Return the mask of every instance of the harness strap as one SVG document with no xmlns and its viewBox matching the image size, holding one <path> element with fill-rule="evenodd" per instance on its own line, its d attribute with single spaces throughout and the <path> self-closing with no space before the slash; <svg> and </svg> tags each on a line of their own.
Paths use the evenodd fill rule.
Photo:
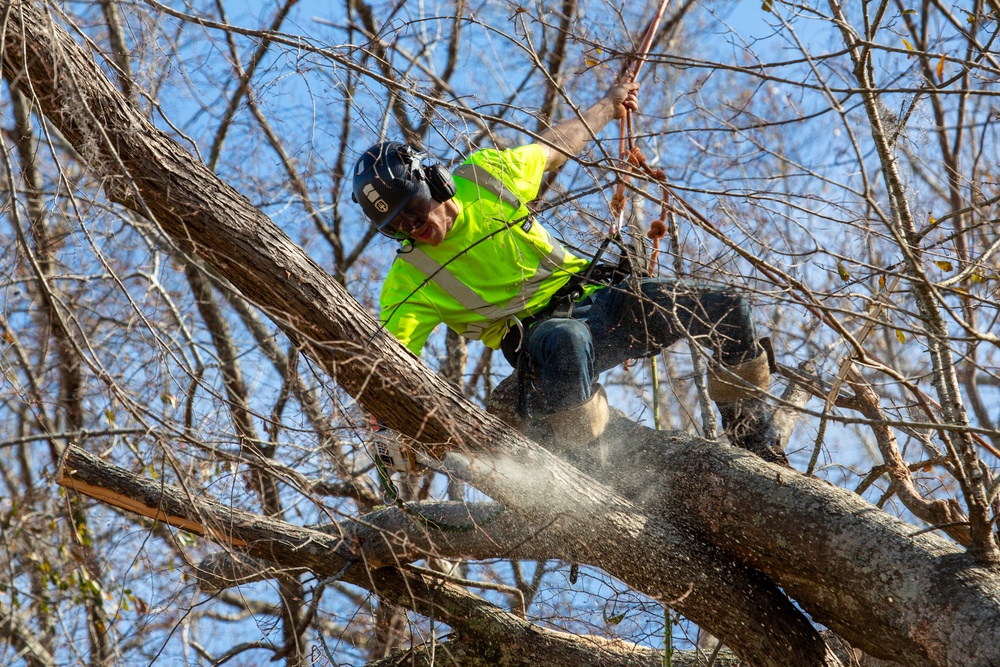
<svg viewBox="0 0 1000 667">
<path fill-rule="evenodd" d="M 569 282 L 554 294 L 547 306 L 533 315 L 517 321 L 517 326 L 510 328 L 501 341 L 500 350 L 512 367 L 519 369 L 524 357 L 524 342 L 530 328 L 536 324 L 547 319 L 572 316 L 573 308 L 582 296 L 585 285 L 602 285 L 606 287 L 617 284 L 634 273 L 631 261 L 623 254 L 616 264 L 596 263 L 583 272 L 574 275 Z"/>
</svg>

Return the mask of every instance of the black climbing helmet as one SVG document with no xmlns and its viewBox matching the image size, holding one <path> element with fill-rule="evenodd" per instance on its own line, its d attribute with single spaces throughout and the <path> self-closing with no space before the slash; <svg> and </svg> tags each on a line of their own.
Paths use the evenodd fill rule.
<svg viewBox="0 0 1000 667">
<path fill-rule="evenodd" d="M 433 201 L 443 202 L 455 195 L 455 186 L 451 175 L 440 163 L 428 166 L 422 165 L 426 155 L 403 143 L 397 142 L 383 142 L 374 145 L 365 151 L 356 163 L 353 180 L 353 199 L 360 204 L 365 214 L 379 232 L 391 238 L 405 237 L 416 226 L 412 221 L 407 225 L 394 224 L 397 215 L 406 211 L 403 217 L 421 219 L 425 217 L 432 207 Z"/>
</svg>

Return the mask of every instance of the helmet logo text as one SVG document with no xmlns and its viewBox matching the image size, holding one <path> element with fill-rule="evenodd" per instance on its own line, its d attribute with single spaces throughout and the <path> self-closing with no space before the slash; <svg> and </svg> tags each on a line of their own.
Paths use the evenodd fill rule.
<svg viewBox="0 0 1000 667">
<path fill-rule="evenodd" d="M 388 205 L 379 195 L 379 194 L 371 184 L 366 184 L 363 189 L 362 192 L 380 213 L 385 213 L 388 209 Z"/>
</svg>

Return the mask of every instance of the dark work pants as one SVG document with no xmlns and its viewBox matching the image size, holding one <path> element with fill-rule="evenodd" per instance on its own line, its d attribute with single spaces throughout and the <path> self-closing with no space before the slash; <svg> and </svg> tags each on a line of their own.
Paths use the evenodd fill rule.
<svg viewBox="0 0 1000 667">
<path fill-rule="evenodd" d="M 528 398 L 530 411 L 536 415 L 556 412 L 578 406 L 590 399 L 599 374 L 630 359 L 648 358 L 687 335 L 708 348 L 726 364 L 732 365 L 756 356 L 756 332 L 749 304 L 745 298 L 727 290 L 712 289 L 688 283 L 646 277 L 637 285 L 625 282 L 600 290 L 576 304 L 571 317 L 545 319 L 527 330 L 524 350 L 531 387 Z"/>
</svg>

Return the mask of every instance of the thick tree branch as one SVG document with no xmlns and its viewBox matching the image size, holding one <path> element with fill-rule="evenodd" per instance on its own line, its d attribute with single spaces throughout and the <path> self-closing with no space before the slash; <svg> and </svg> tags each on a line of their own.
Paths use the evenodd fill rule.
<svg viewBox="0 0 1000 667">
<path fill-rule="evenodd" d="M 578 457 L 576 463 L 591 474 L 605 478 L 621 493 L 650 513 L 669 512 L 730 553 L 760 569 L 780 585 L 817 620 L 869 654 L 907 664 L 962 665 L 990 665 L 1000 662 L 1000 627 L 985 618 L 1000 618 L 1000 582 L 997 569 L 980 565 L 956 545 L 883 512 L 856 495 L 822 481 L 781 470 L 739 450 L 701 443 L 677 434 L 662 434 L 623 418 L 613 419 L 606 433 L 607 458 L 603 464 L 589 457 Z"/>
<path fill-rule="evenodd" d="M 317 359 L 347 392 L 390 427 L 423 443 L 424 452 L 439 459 L 462 444 L 476 443 L 474 454 L 451 456 L 447 465 L 507 507 L 562 536 L 584 559 L 598 565 L 637 589 L 665 601 L 718 636 L 743 657 L 760 665 L 835 664 L 815 630 L 772 583 L 662 519 L 637 513 L 631 503 L 565 465 L 479 409 L 421 365 L 270 220 L 131 108 L 83 49 L 34 4 L 11 0 L 0 3 L 4 27 L 3 71 L 6 78 L 29 95 L 102 178 L 109 197 L 156 222 L 177 245 L 207 261 Z M 291 567 L 301 556 L 289 553 Z"/>
<path fill-rule="evenodd" d="M 484 656 L 492 655 L 496 665 L 525 664 L 529 657 L 547 664 L 620 666 L 661 665 L 660 653 L 626 643 L 595 637 L 583 637 L 541 628 L 427 572 L 405 571 L 391 567 L 431 555 L 438 550 L 484 558 L 505 555 L 540 558 L 559 555 L 558 542 L 547 541 L 512 513 L 490 503 L 464 507 L 457 503 L 439 503 L 402 512 L 395 508 L 326 528 L 326 532 L 296 527 L 286 522 L 227 507 L 212 500 L 187 496 L 183 490 L 137 476 L 70 446 L 57 480 L 61 485 L 97 499 L 230 545 L 238 545 L 268 564 L 242 562 L 248 575 L 239 584 L 261 577 L 285 576 L 307 570 L 325 578 L 334 577 L 370 590 L 389 602 L 448 624 L 461 635 L 474 637 Z M 198 575 L 203 588 L 210 590 L 236 584 L 240 560 L 224 553 L 199 567 Z"/>
</svg>

